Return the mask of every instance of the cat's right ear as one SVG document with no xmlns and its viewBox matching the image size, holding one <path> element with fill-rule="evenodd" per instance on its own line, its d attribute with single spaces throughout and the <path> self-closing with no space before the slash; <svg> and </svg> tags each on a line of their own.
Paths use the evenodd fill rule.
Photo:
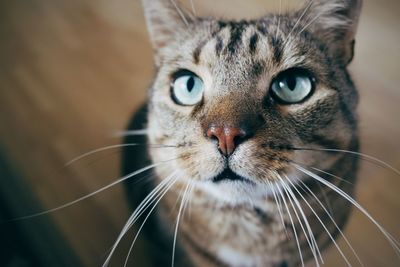
<svg viewBox="0 0 400 267">
<path fill-rule="evenodd" d="M 193 18 L 184 11 L 178 4 L 176 0 L 142 0 L 148 30 L 153 48 L 155 51 L 155 59 L 157 66 L 160 63 L 162 55 L 162 51 L 173 39 L 176 36 L 177 32 L 185 30 L 192 21 Z"/>
<path fill-rule="evenodd" d="M 342 65 L 347 66 L 353 59 L 355 38 L 361 10 L 362 6 L 363 0 L 307 0 L 307 4 L 300 12 L 310 18 L 310 22 L 307 24 L 306 28 L 317 35 L 328 44 L 329 48 L 334 56 Z"/>
</svg>

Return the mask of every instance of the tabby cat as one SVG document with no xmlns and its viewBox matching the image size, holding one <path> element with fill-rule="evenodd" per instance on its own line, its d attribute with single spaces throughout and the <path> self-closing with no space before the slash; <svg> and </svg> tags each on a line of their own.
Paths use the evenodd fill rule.
<svg viewBox="0 0 400 267">
<path fill-rule="evenodd" d="M 133 118 L 128 130 L 146 128 L 146 136 L 128 136 L 124 143 L 147 143 L 147 153 L 138 156 L 137 150 L 126 149 L 123 156 L 123 173 L 129 174 L 149 163 L 154 169 L 152 182 L 143 184 L 132 181 L 125 184 L 132 206 L 137 208 L 121 234 L 121 237 L 141 217 L 139 226 L 144 226 L 144 233 L 149 241 L 149 252 L 155 266 L 182 266 L 234 266 L 241 267 L 264 266 L 299 266 L 313 260 L 317 266 L 321 264 L 323 249 L 334 244 L 347 263 L 346 257 L 334 239 L 341 235 L 351 247 L 341 230 L 349 217 L 359 158 L 336 153 L 343 150 L 357 152 L 359 148 L 356 110 L 359 96 L 347 70 L 348 64 L 352 61 L 356 30 L 363 0 L 309 0 L 300 11 L 267 15 L 258 19 L 237 21 L 212 18 L 199 18 L 186 11 L 173 0 L 143 0 L 145 15 L 154 51 L 157 73 L 150 89 L 148 103 Z M 155 215 L 140 217 L 146 209 Z"/>
</svg>

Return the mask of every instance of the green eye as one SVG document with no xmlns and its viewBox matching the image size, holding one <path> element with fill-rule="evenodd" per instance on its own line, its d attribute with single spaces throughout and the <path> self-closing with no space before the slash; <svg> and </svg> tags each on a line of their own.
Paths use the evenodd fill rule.
<svg viewBox="0 0 400 267">
<path fill-rule="evenodd" d="M 303 101 L 307 98 L 313 93 L 314 85 L 314 78 L 304 70 L 293 69 L 284 72 L 278 75 L 272 83 L 270 91 L 273 98 L 277 101 L 282 104 L 295 104 L 299 103 Z"/>
<path fill-rule="evenodd" d="M 182 71 L 184 72 L 177 73 L 173 82 L 171 90 L 173 100 L 180 105 L 188 106 L 192 106 L 197 104 L 202 101 L 204 90 L 204 85 L 201 79 L 193 73 L 188 71 Z"/>
</svg>

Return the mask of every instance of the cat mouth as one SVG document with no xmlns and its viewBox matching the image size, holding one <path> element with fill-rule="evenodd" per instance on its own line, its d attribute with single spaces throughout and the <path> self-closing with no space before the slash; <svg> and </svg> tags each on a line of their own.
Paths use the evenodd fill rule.
<svg viewBox="0 0 400 267">
<path fill-rule="evenodd" d="M 212 178 L 212 182 L 216 183 L 227 182 L 227 181 L 240 182 L 253 183 L 252 181 L 247 178 L 244 177 L 239 175 L 233 171 L 228 167 L 226 168 L 225 168 L 223 172 Z"/>
</svg>

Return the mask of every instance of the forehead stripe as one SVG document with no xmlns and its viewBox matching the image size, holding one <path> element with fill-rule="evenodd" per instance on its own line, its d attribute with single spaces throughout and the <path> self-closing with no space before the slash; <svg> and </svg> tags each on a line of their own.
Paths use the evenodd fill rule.
<svg viewBox="0 0 400 267">
<path fill-rule="evenodd" d="M 258 44 L 259 37 L 257 33 L 256 33 L 252 35 L 250 39 L 249 46 L 250 51 L 252 54 L 256 51 L 257 47 L 257 42 Z"/>
<path fill-rule="evenodd" d="M 256 26 L 258 31 L 263 35 L 266 36 L 268 35 L 267 24 L 263 19 L 262 21 L 258 22 Z"/>
<path fill-rule="evenodd" d="M 228 51 L 232 54 L 235 54 L 237 50 L 240 46 L 242 43 L 242 35 L 248 24 L 249 23 L 245 21 L 241 21 L 237 23 L 231 23 L 230 32 L 231 33 L 230 40 L 228 43 L 227 47 Z"/>
<path fill-rule="evenodd" d="M 200 60 L 200 57 L 202 50 L 206 44 L 207 42 L 207 40 L 202 40 L 204 41 L 201 41 L 199 45 L 196 48 L 193 53 L 193 60 L 195 64 L 198 64 Z"/>
<path fill-rule="evenodd" d="M 218 35 L 216 39 L 215 52 L 218 57 L 220 55 L 223 48 L 223 41 L 221 37 L 219 36 Z"/>
<path fill-rule="evenodd" d="M 274 62 L 279 63 L 282 61 L 282 56 L 283 50 L 282 52 L 283 46 L 283 42 L 279 37 L 277 38 L 273 36 L 271 36 L 270 41 L 273 53 L 273 58 Z"/>
</svg>

